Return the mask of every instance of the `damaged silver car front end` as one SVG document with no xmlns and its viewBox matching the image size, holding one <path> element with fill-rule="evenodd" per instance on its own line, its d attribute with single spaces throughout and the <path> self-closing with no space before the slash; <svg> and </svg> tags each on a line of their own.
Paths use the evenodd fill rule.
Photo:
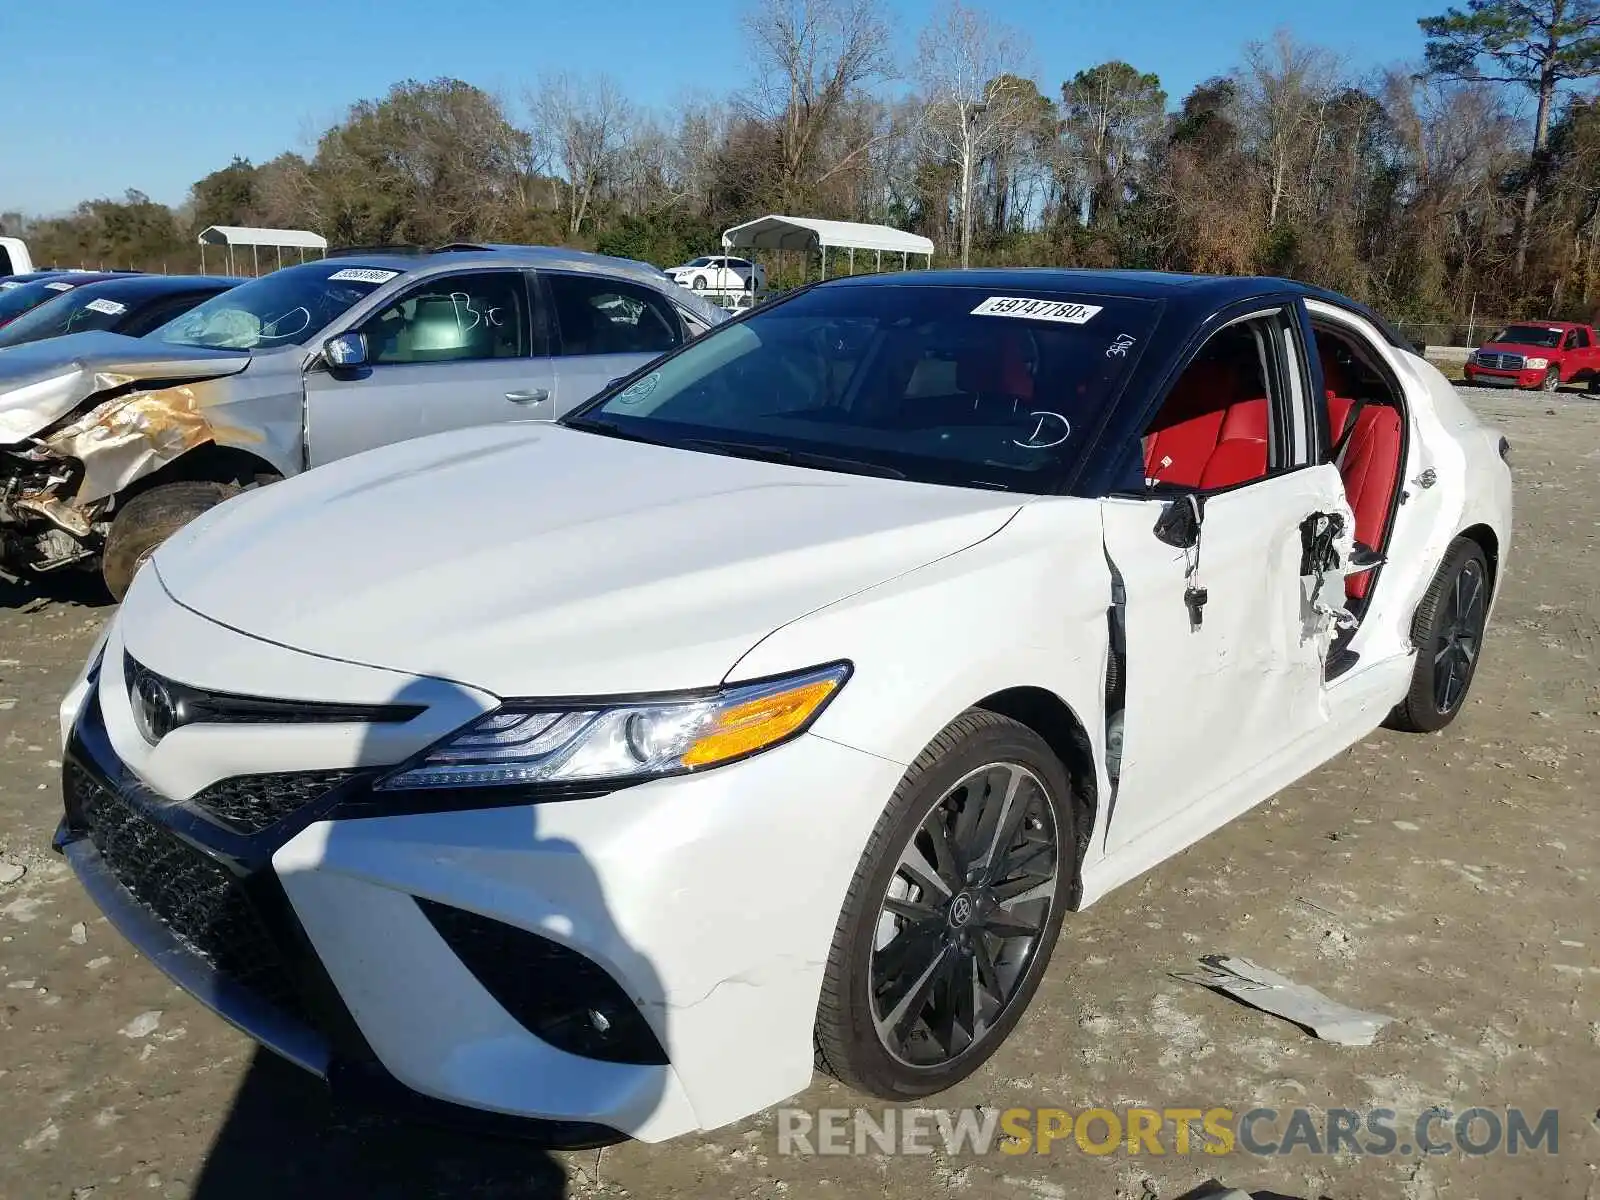
<svg viewBox="0 0 1600 1200">
<path fill-rule="evenodd" d="M 204 444 L 248 444 L 265 440 L 261 431 L 228 427 L 221 422 L 223 381 L 250 366 L 250 354 L 161 347 L 112 333 L 89 333 L 15 347 L 0 354 L 0 571 L 12 578 L 94 564 L 121 493 Z"/>
</svg>

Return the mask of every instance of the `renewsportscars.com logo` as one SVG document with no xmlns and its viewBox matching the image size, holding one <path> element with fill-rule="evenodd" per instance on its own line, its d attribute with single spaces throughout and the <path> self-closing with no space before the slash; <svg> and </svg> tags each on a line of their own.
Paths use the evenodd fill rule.
<svg viewBox="0 0 1600 1200">
<path fill-rule="evenodd" d="M 1244 1154 L 1269 1157 L 1294 1154 L 1380 1156 L 1558 1153 L 1559 1110 L 1545 1109 L 1532 1116 L 1520 1108 L 1471 1107 L 1458 1113 L 1440 1105 L 1408 1118 L 1392 1109 L 1228 1108 L 1030 1108 L 949 1110 L 927 1109 L 777 1109 L 778 1153 L 789 1155 L 1009 1154 L 1047 1154 L 1060 1151 L 1097 1155 Z"/>
</svg>

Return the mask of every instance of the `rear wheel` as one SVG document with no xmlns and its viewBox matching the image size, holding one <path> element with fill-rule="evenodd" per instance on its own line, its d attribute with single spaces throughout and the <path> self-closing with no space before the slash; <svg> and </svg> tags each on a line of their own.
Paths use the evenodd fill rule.
<svg viewBox="0 0 1600 1200">
<path fill-rule="evenodd" d="M 826 970 L 815 1030 L 819 1066 L 856 1089 L 889 1100 L 912 1099 L 941 1091 L 971 1074 L 998 1049 L 1027 1008 L 1047 964 L 1062 922 L 1076 870 L 1074 813 L 1066 770 L 1039 735 L 1013 720 L 973 709 L 947 726 L 904 775 L 869 841 L 847 895 Z"/>
<path fill-rule="evenodd" d="M 118 602 L 124 597 L 137 571 L 166 539 L 196 517 L 240 491 L 237 486 L 216 482 L 190 480 L 160 485 L 136 496 L 119 509 L 113 520 L 102 555 L 101 574 L 108 589 Z"/>
<path fill-rule="evenodd" d="M 1451 545 L 1415 616 L 1412 638 L 1418 648 L 1412 683 L 1406 699 L 1391 713 L 1386 723 L 1393 729 L 1410 732 L 1434 732 L 1450 724 L 1459 713 L 1475 675 L 1487 619 L 1489 585 L 1487 565 L 1481 547 L 1467 538 L 1457 538 Z"/>
</svg>

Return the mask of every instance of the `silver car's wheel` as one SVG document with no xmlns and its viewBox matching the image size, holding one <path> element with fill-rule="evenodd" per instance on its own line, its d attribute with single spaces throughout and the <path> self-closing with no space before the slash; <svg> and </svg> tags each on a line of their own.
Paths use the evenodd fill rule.
<svg viewBox="0 0 1600 1200">
<path fill-rule="evenodd" d="M 1026 1009 L 1044 971 L 1066 910 L 1075 894 L 1078 846 L 1075 803 L 1065 767 L 1035 730 L 991 711 L 971 710 L 950 723 L 907 770 L 866 846 L 843 906 L 824 978 L 815 1034 L 820 1067 L 859 1090 L 887 1099 L 906 1100 L 939 1092 L 971 1074 L 1002 1044 Z"/>
</svg>

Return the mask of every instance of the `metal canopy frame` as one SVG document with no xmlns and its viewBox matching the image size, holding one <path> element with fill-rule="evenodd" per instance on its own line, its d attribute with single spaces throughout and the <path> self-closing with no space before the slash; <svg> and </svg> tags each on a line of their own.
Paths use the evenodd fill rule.
<svg viewBox="0 0 1600 1200">
<path fill-rule="evenodd" d="M 278 269 L 283 266 L 283 249 L 288 248 L 298 252 L 300 262 L 305 262 L 305 250 L 316 249 L 321 257 L 326 257 L 327 240 L 314 232 L 304 230 L 227 226 L 210 226 L 201 232 L 197 240 L 200 247 L 201 273 L 205 273 L 205 249 L 208 244 L 225 246 L 229 274 L 237 274 L 234 263 L 234 247 L 248 245 L 251 249 L 254 274 L 260 276 L 259 248 L 264 245 L 276 251 Z"/>
</svg>

